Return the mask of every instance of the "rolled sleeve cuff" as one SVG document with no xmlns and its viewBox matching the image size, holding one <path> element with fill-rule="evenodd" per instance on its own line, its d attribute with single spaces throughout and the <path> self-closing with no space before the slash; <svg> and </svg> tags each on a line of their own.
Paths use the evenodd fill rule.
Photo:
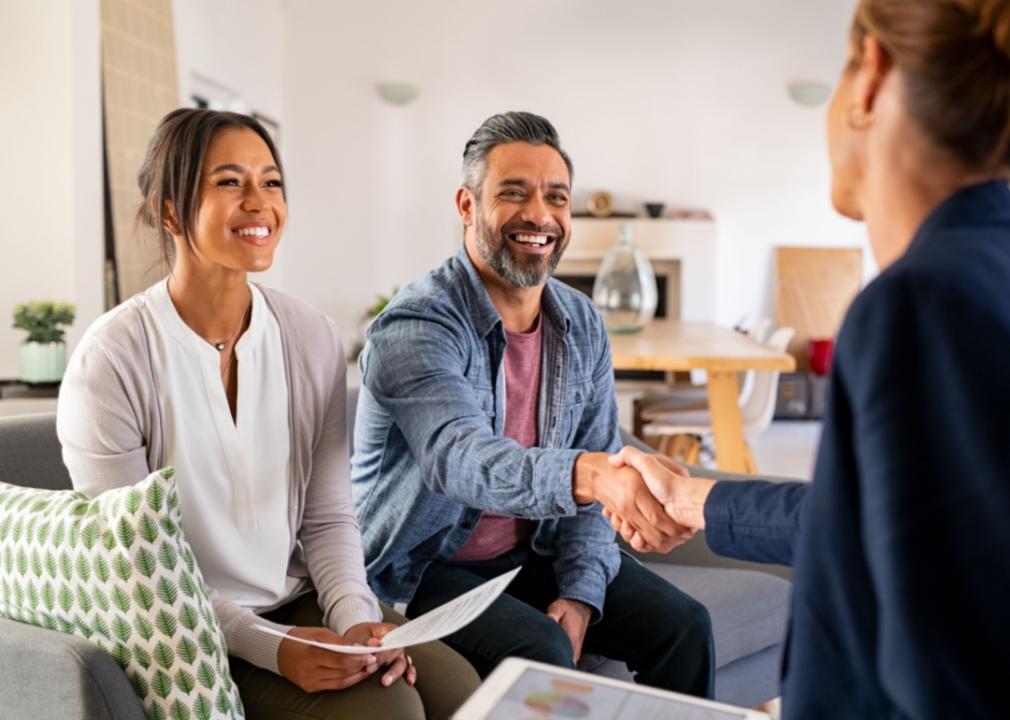
<svg viewBox="0 0 1010 720">
<path fill-rule="evenodd" d="M 567 577 L 559 579 L 559 598 L 581 602 L 592 609 L 592 617 L 589 624 L 594 624 L 602 619 L 607 586 L 606 580 L 602 573 L 592 572 L 580 572 L 577 577 Z"/>
<path fill-rule="evenodd" d="M 583 450 L 554 450 L 543 455 L 537 463 L 533 481 L 533 489 L 539 510 L 538 515 L 544 518 L 574 516 L 579 508 L 574 500 L 572 486 L 575 461 Z"/>
<path fill-rule="evenodd" d="M 278 661 L 278 648 L 284 638 L 266 633 L 256 628 L 256 625 L 263 625 L 286 635 L 293 627 L 272 622 L 266 619 L 252 615 L 249 619 L 245 618 L 233 626 L 227 634 L 228 653 L 244 660 L 260 668 L 279 674 Z"/>
<path fill-rule="evenodd" d="M 358 596 L 344 597 L 332 607 L 327 615 L 325 624 L 339 635 L 343 635 L 350 628 L 361 623 L 381 621 L 382 615 L 377 601 Z"/>
</svg>

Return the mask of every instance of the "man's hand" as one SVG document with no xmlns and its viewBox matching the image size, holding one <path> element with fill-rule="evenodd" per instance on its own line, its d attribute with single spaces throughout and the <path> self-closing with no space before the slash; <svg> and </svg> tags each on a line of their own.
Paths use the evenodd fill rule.
<svg viewBox="0 0 1010 720">
<path fill-rule="evenodd" d="M 604 516 L 611 520 L 612 525 L 631 546 L 640 551 L 668 552 L 692 537 L 697 531 L 705 528 L 704 509 L 705 501 L 715 481 L 691 477 L 687 471 L 665 456 L 646 453 L 627 445 L 620 452 L 609 459 L 615 467 L 631 466 L 640 472 L 649 491 L 663 506 L 665 511 L 682 530 L 678 535 L 658 544 L 650 541 L 630 519 L 618 512 L 605 511 Z"/>
<path fill-rule="evenodd" d="M 306 692 L 313 693 L 325 690 L 338 690 L 353 686 L 366 678 L 379 668 L 377 655 L 352 655 L 339 653 L 284 638 L 278 649 L 278 666 L 280 674 Z M 324 627 L 296 627 L 289 631 L 289 635 L 324 643 L 345 644 L 352 642 Z"/>
<path fill-rule="evenodd" d="M 590 607 L 581 602 L 562 598 L 555 601 L 548 606 L 546 614 L 561 626 L 570 639 L 573 649 L 573 663 L 577 664 L 581 656 L 582 647 L 592 612 Z"/>
<path fill-rule="evenodd" d="M 662 504 L 653 495 L 639 471 L 628 463 L 616 464 L 609 462 L 607 454 L 586 452 L 578 456 L 573 475 L 573 498 L 579 503 L 600 502 L 608 510 L 629 523 L 641 536 L 646 544 L 652 547 L 664 547 L 684 532 L 667 513 Z"/>
<path fill-rule="evenodd" d="M 381 667 L 389 667 L 381 680 L 382 685 L 387 687 L 393 684 L 398 678 L 403 677 L 409 685 L 413 686 L 416 681 L 416 669 L 403 648 L 389 651 L 376 653 L 377 665 Z M 345 639 L 354 643 L 376 647 L 380 646 L 381 638 L 396 628 L 396 624 L 367 622 L 350 627 L 344 634 Z"/>
</svg>

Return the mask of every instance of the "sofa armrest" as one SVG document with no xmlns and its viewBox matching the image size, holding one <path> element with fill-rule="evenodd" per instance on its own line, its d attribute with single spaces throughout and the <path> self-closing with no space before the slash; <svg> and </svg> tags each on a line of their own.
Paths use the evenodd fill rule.
<svg viewBox="0 0 1010 720">
<path fill-rule="evenodd" d="M 619 540 L 623 550 L 644 561 L 694 566 L 719 567 L 761 571 L 791 580 L 791 568 L 781 565 L 749 562 L 716 555 L 708 546 L 702 530 L 691 540 L 668 554 L 650 553 L 638 553 Z M 696 466 L 685 465 L 692 476 L 722 481 L 763 480 L 775 482 L 793 481 L 793 479 L 774 476 L 756 476 L 733 473 Z M 640 448 L 643 452 L 654 453 L 655 449 L 650 447 L 626 431 L 621 429 L 622 443 Z"/>
<path fill-rule="evenodd" d="M 0 618 L 0 705 L 4 717 L 38 720 L 61 720 L 71 717 L 87 720 L 145 720 L 145 713 L 125 674 L 111 656 L 95 645 L 78 637 Z"/>
</svg>

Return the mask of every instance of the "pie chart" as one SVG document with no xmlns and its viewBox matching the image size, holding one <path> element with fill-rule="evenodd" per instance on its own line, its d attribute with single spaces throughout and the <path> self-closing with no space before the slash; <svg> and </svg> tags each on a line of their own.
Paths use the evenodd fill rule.
<svg viewBox="0 0 1010 720">
<path fill-rule="evenodd" d="M 527 707 L 540 713 L 547 717 L 566 718 L 583 718 L 589 716 L 590 708 L 586 703 L 579 699 L 563 693 L 555 692 L 530 693 L 525 699 L 524 703 Z"/>
</svg>

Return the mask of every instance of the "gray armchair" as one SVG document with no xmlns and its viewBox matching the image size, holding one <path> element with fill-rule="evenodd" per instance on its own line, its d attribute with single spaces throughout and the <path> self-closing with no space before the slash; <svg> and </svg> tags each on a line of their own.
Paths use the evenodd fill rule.
<svg viewBox="0 0 1010 720">
<path fill-rule="evenodd" d="M 717 660 L 716 695 L 719 700 L 746 706 L 756 705 L 777 695 L 780 657 L 784 637 L 790 583 L 780 577 L 753 569 L 768 570 L 766 566 L 753 566 L 713 556 L 699 537 L 666 557 L 643 557 L 650 567 L 706 605 L 713 620 Z M 0 618 L 0 716 L 36 720 L 64 720 L 71 717 L 86 720 L 144 720 L 145 714 L 126 677 L 111 657 L 94 645 L 79 638 Z M 0 418 L 0 481 L 50 489 L 69 489 L 70 479 L 62 462 L 53 413 Z M 624 665 L 598 658 L 585 669 L 616 677 L 629 677 Z M 352 428 L 356 394 L 351 392 L 347 401 Z"/>
<path fill-rule="evenodd" d="M 64 720 L 71 717 L 86 720 L 145 720 L 146 715 L 126 676 L 112 657 L 92 643 L 77 637 L 0 618 L 0 716 L 36 720 Z M 54 413 L 0 418 L 0 482 L 50 489 L 69 489 L 71 485 L 68 473 L 62 462 L 60 447 L 56 434 Z"/>
</svg>

